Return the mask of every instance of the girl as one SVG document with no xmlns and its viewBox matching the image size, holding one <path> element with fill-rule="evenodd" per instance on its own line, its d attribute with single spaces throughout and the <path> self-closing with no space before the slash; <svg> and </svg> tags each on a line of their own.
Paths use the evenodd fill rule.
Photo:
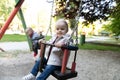
<svg viewBox="0 0 120 80">
<path fill-rule="evenodd" d="M 37 79 L 36 77 L 39 70 L 40 60 L 36 62 L 33 68 L 29 74 L 24 77 L 23 76 L 23 80 L 46 80 L 53 71 L 57 69 L 61 69 L 62 60 L 63 56 L 63 50 L 60 48 L 64 45 L 67 44 L 68 40 L 69 40 L 69 36 L 66 34 L 68 31 L 68 26 L 67 22 L 63 19 L 59 19 L 56 23 L 56 28 L 55 26 L 56 34 L 46 43 L 51 43 L 53 44 L 54 42 L 55 47 L 52 48 L 51 53 L 49 57 L 49 59 L 48 57 L 49 47 L 46 48 L 45 59 L 44 61 L 46 65 L 45 64 L 45 68 L 43 72 L 39 75 L 38 75 Z M 49 61 L 45 60 L 48 58 L 48 60 Z"/>
</svg>

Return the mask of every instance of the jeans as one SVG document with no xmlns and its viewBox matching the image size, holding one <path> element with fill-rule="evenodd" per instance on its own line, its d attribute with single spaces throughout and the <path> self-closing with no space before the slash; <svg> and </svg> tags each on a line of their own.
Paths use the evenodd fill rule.
<svg viewBox="0 0 120 80">
<path fill-rule="evenodd" d="M 45 65 L 45 68 L 42 73 L 38 76 L 36 80 L 46 80 L 50 75 L 50 73 L 51 75 L 54 70 L 60 70 L 62 68 L 60 66 L 50 65 Z M 31 72 L 34 76 L 37 76 L 37 74 L 39 71 L 40 60 L 38 60 L 33 67 L 33 68 Z M 45 64 L 46 63 L 46 59 L 44 59 Z"/>
</svg>

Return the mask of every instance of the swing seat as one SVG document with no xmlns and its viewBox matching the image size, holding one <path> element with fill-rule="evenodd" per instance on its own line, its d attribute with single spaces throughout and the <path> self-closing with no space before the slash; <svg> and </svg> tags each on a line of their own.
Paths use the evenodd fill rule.
<svg viewBox="0 0 120 80">
<path fill-rule="evenodd" d="M 72 72 L 71 69 L 67 68 L 64 74 L 62 74 L 60 70 L 57 70 L 52 73 L 52 77 L 53 76 L 59 80 L 64 80 L 72 78 L 77 77 L 77 72 L 76 71 Z"/>
<path fill-rule="evenodd" d="M 63 64 L 64 66 L 64 70 L 63 71 L 59 70 L 55 70 L 52 75 L 53 76 L 59 80 L 64 80 L 72 78 L 77 77 L 77 72 L 74 70 L 73 72 L 72 69 L 66 67 L 66 65 L 65 65 L 64 64 L 65 61 L 65 64 L 67 63 L 66 62 L 67 61 L 63 60 L 62 68 L 63 68 Z M 70 45 L 62 47 L 68 51 L 70 50 L 70 51 L 74 51 L 78 50 L 78 47 L 74 46 L 70 46 Z M 66 53 L 65 51 L 64 55 L 64 57 Z M 65 56 L 64 59 L 66 59 Z M 70 52 L 66 52 L 68 53 Z M 66 57 L 68 57 L 67 55 Z"/>
<path fill-rule="evenodd" d="M 72 66 L 73 67 L 69 68 L 66 67 L 69 56 L 69 52 L 71 51 L 75 51 L 75 55 L 77 53 L 78 47 L 76 46 L 72 46 L 68 45 L 68 46 L 61 47 L 64 48 L 64 53 L 62 63 L 61 70 L 56 70 L 52 73 L 52 77 L 53 75 L 56 79 L 60 80 L 64 80 L 72 78 L 77 77 L 77 72 L 75 70 L 75 65 L 76 65 L 75 61 L 76 55 L 74 57 L 74 63 L 73 61 Z M 45 57 L 44 56 L 46 45 L 53 46 L 54 48 L 54 45 L 53 44 L 43 43 L 41 45 L 41 55 L 42 53 L 41 58 Z M 41 63 L 40 70 L 41 72 L 43 68 L 42 64 Z M 41 61 L 42 63 L 42 58 Z"/>
</svg>

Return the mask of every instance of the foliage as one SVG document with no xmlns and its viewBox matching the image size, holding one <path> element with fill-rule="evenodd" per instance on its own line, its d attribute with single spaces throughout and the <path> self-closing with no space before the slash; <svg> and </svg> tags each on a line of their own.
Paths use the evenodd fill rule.
<svg viewBox="0 0 120 80">
<path fill-rule="evenodd" d="M 4 17 L 4 20 L 6 20 L 9 15 L 9 14 L 11 11 L 13 7 L 12 3 L 14 3 L 12 1 L 8 0 L 0 0 L 0 16 Z"/>
<path fill-rule="evenodd" d="M 76 0 L 68 2 L 65 1 L 67 0 L 56 0 L 55 2 L 56 4 L 55 9 L 56 13 L 55 11 L 55 16 L 59 16 L 72 19 L 75 18 L 76 14 L 77 16 L 77 12 L 79 5 L 80 1 L 78 0 L 79 1 Z"/>
<path fill-rule="evenodd" d="M 109 31 L 117 36 L 120 34 L 120 19 L 115 18 L 114 17 L 108 25 L 105 25 L 105 29 Z"/>
<path fill-rule="evenodd" d="M 109 24 L 107 26 L 106 24 L 106 29 L 110 31 L 116 35 L 116 36 L 120 35 L 120 13 L 119 15 L 120 11 L 120 2 L 117 2 L 117 6 L 113 9 L 113 11 L 111 15 L 111 19 Z"/>
<path fill-rule="evenodd" d="M 82 17 L 87 21 L 85 22 L 93 23 L 93 21 L 95 21 L 99 19 L 103 19 L 105 20 L 109 17 L 109 13 L 110 14 L 112 10 L 110 9 L 114 6 L 111 5 L 113 1 L 114 0 L 56 0 L 55 3 L 56 3 L 55 12 L 55 16 L 59 16 L 64 17 L 67 19 L 75 19 L 75 18 L 78 13 L 77 14 L 78 10 L 80 10 L 79 14 L 81 15 L 78 17 Z"/>
</svg>

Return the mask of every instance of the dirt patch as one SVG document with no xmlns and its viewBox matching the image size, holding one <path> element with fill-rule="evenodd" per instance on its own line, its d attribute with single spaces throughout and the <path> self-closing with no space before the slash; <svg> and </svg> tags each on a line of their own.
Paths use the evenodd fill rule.
<svg viewBox="0 0 120 80">
<path fill-rule="evenodd" d="M 78 72 L 78 77 L 77 77 L 71 80 L 120 80 L 120 53 L 118 52 L 105 51 L 91 50 L 79 50 L 77 55 L 77 59 L 76 63 L 77 63 L 76 69 Z M 31 69 L 34 63 L 32 56 L 28 51 L 28 53 L 24 52 L 19 52 L 19 54 L 14 56 L 12 54 L 10 57 L 8 56 L 12 53 L 4 53 L 9 55 L 6 56 L 4 56 L 0 57 L 0 80 L 21 80 L 22 77 L 28 73 Z M 69 66 L 73 59 L 73 54 L 71 54 L 68 66 Z M 57 80 L 51 76 L 47 79 L 50 80 Z"/>
</svg>

